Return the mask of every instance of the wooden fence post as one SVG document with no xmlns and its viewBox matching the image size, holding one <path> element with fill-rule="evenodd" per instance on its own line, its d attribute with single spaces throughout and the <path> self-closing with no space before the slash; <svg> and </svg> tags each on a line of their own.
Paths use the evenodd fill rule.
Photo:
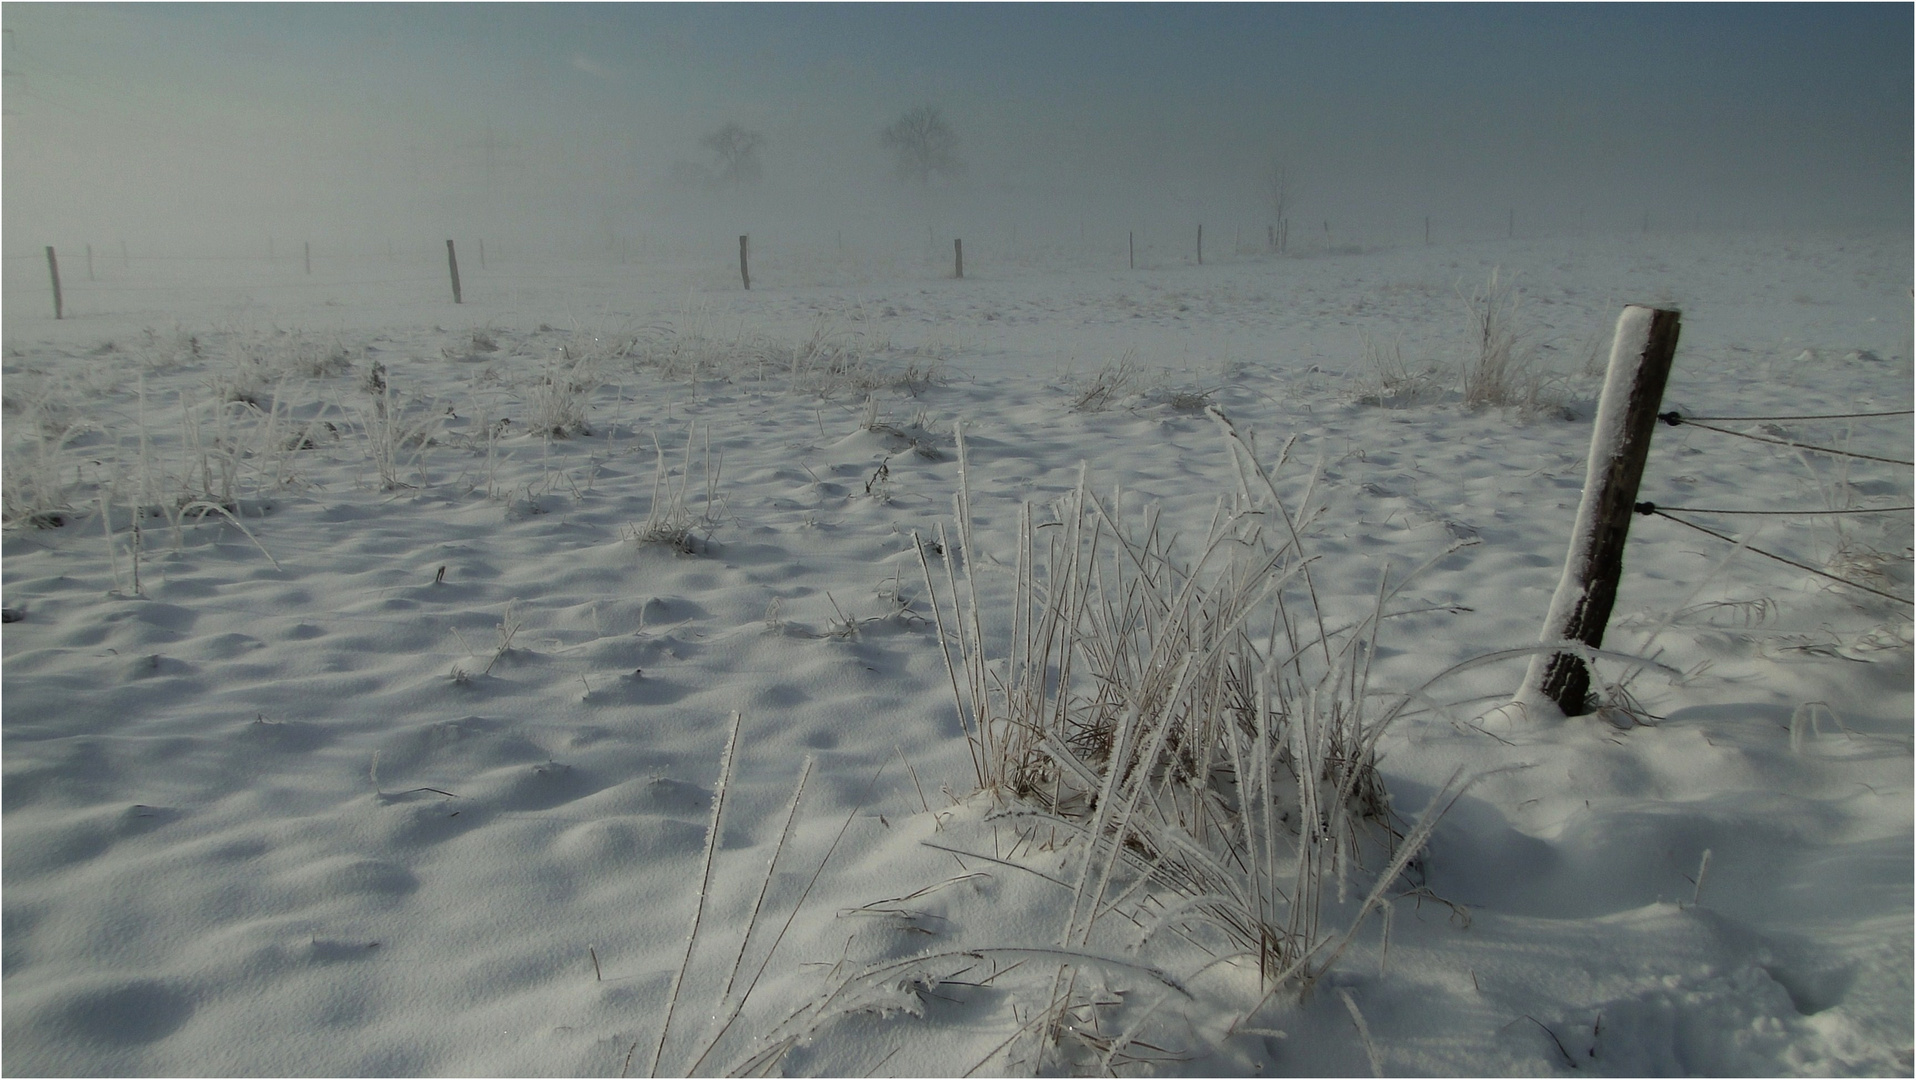
<svg viewBox="0 0 1916 1080">
<path fill-rule="evenodd" d="M 750 291 L 750 282 L 748 262 L 748 235 L 740 235 L 739 240 L 739 254 L 741 277 L 745 291 Z"/>
<path fill-rule="evenodd" d="M 1202 224 L 1197 225 L 1197 263 L 1200 267 L 1203 263 L 1202 253 Z"/>
<path fill-rule="evenodd" d="M 1634 305 L 1625 308 L 1617 322 L 1609 366 L 1595 421 L 1583 492 L 1564 568 L 1540 637 L 1543 646 L 1575 641 L 1599 649 L 1614 604 L 1629 525 L 1680 330 L 1680 312 Z M 1560 652 L 1534 655 L 1516 700 L 1520 705 L 1552 700 L 1566 717 L 1588 713 L 1592 675 L 1582 657 Z"/>
<path fill-rule="evenodd" d="M 455 304 L 462 304 L 462 299 L 455 247 L 452 238 L 446 241 L 452 290 Z"/>
<path fill-rule="evenodd" d="M 304 271 L 307 276 L 312 275 L 311 267 L 310 242 L 303 242 L 303 251 Z"/>
<path fill-rule="evenodd" d="M 478 239 L 478 249 L 480 261 L 482 269 L 486 269 L 486 263 L 485 250 L 483 238 Z"/>
<path fill-rule="evenodd" d="M 63 320 L 63 308 L 61 287 L 55 250 L 53 246 L 49 245 L 45 248 L 51 279 L 53 300 L 56 320 Z"/>
<path fill-rule="evenodd" d="M 1130 269 L 1135 269 L 1135 235 L 1134 231 L 1128 231 L 1128 241 L 1129 261 Z"/>
<path fill-rule="evenodd" d="M 955 266 L 957 279 L 963 279 L 964 275 L 963 268 L 962 240 L 954 237 Z"/>
</svg>

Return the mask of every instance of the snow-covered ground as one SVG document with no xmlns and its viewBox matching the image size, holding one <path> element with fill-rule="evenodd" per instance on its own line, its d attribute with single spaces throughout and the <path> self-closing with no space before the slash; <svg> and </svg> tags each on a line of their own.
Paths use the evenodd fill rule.
<svg viewBox="0 0 1916 1080">
<path fill-rule="evenodd" d="M 1438 560 L 1394 599 L 1373 653 L 1369 695 L 1385 702 L 1470 659 L 1535 643 L 1569 541 L 1609 330 L 1624 302 L 1680 307 L 1683 334 L 1664 407 L 1722 417 L 1888 412 L 1912 407 L 1909 235 L 1616 236 L 1123 267 L 1124 252 L 1001 253 L 969 244 L 964 281 L 929 259 L 755 250 L 751 293 L 728 263 L 470 256 L 456 308 L 431 261 L 124 262 L 102 256 L 91 284 L 65 255 L 67 320 L 53 321 L 39 261 L 8 259 L 5 292 L 4 792 L 4 1069 L 15 1074 L 642 1074 L 725 1071 L 920 1075 L 1097 1069 L 1203 1074 L 1903 1074 L 1913 1061 L 1911 516 L 1696 517 L 1694 521 L 1906 600 L 1856 591 L 1659 518 L 1636 518 L 1607 647 L 1659 665 L 1601 669 L 1615 707 L 1567 722 L 1482 717 L 1517 687 L 1523 657 L 1443 676 L 1381 736 L 1379 764 L 1402 830 L 1458 770 L 1471 784 L 1310 994 L 1264 992 L 1255 963 L 1212 959 L 1201 928 L 1128 954 L 1119 940 L 1089 942 L 1055 1045 L 1040 1039 L 1083 845 L 1047 843 L 977 787 L 914 541 L 952 522 L 962 422 L 987 649 L 1002 655 L 1021 504 L 1042 515 L 1085 475 L 1131 514 L 1157 503 L 1165 529 L 1196 538 L 1238 481 L 1210 404 L 1257 442 L 1289 497 L 1317 476 L 1307 547 L 1323 611 L 1361 618 L 1383 576 Z M 1674 508 L 1797 510 L 1909 506 L 1909 466 L 1812 454 L 1687 426 L 1658 428 L 1641 497 Z M 1467 409 L 1456 392 L 1470 345 L 1463 300 L 1493 274 L 1517 287 L 1523 348 L 1548 375 L 1535 405 Z M 1907 461 L 1908 415 L 1874 419 L 1726 421 L 1733 430 Z M 741 729 L 704 903 L 705 836 L 733 712 Z M 1372 882 L 1357 871 L 1323 916 L 1340 937 Z M 786 840 L 780 828 L 806 758 L 815 761 Z"/>
</svg>

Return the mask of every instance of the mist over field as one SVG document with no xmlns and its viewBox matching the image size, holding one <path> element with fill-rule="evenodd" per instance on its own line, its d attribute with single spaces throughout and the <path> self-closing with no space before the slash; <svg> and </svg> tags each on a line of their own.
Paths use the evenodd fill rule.
<svg viewBox="0 0 1916 1080">
<path fill-rule="evenodd" d="M 1293 246 L 1421 243 L 1426 216 L 1438 240 L 1651 230 L 1886 225 L 1910 220 L 1912 15 L 1908 5 L 1429 7 L 1208 6 L 6 5 L 4 227 L 9 254 L 124 240 L 157 254 L 282 244 L 358 250 L 397 239 L 484 235 L 502 244 L 719 246 L 740 232 L 797 242 L 893 246 L 934 232 L 1010 242 L 1123 241 L 1127 230 L 1255 235 L 1272 223 L 1270 174 L 1287 174 Z M 901 181 L 879 132 L 918 105 L 937 107 L 956 137 L 957 171 Z M 703 140 L 730 123 L 759 136 L 756 179 L 708 183 L 717 163 Z"/>
<path fill-rule="evenodd" d="M 1912 1076 L 1916 711 L 1911 6 L 46 5 L 5 4 L 0 291 L 1 1074 L 42 1076 L 335 1075 Z"/>
</svg>

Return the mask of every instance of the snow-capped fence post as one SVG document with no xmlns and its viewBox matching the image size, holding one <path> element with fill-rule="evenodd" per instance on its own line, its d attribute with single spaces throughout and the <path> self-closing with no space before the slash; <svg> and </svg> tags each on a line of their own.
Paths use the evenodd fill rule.
<svg viewBox="0 0 1916 1080">
<path fill-rule="evenodd" d="M 1584 487 L 1564 568 L 1540 637 L 1543 646 L 1577 641 L 1591 648 L 1600 648 L 1616 596 L 1627 535 L 1659 408 L 1679 336 L 1680 312 L 1631 304 L 1619 316 L 1607 374 L 1594 425 Z M 1589 712 L 1590 670 L 1583 658 L 1564 651 L 1534 655 L 1516 701 L 1521 704 L 1552 700 L 1567 717 Z"/>
<path fill-rule="evenodd" d="M 51 278 L 53 301 L 56 320 L 63 320 L 63 308 L 61 287 L 55 250 L 54 246 L 48 245 L 45 250 Z"/>
<path fill-rule="evenodd" d="M 454 241 L 449 238 L 446 242 L 452 291 L 455 304 L 462 304 L 462 299 L 459 275 Z"/>
<path fill-rule="evenodd" d="M 742 282 L 744 290 L 750 291 L 750 281 L 748 263 L 748 235 L 740 235 L 739 240 L 739 258 Z"/>
<path fill-rule="evenodd" d="M 963 270 L 962 239 L 954 238 L 955 268 L 955 275 L 957 279 L 963 279 L 964 275 Z"/>
</svg>

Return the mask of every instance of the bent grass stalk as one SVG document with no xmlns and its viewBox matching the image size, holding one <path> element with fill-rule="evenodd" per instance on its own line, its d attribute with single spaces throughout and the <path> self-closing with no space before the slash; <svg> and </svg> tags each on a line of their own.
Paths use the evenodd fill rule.
<svg viewBox="0 0 1916 1080">
<path fill-rule="evenodd" d="M 732 772 L 743 714 L 735 710 L 731 717 L 730 731 L 721 756 L 718 779 L 702 857 L 701 877 L 692 920 L 680 962 L 669 987 L 667 1007 L 657 1042 L 650 1055 L 646 1075 L 655 1076 L 670 1030 L 678 1002 L 680 988 L 687 970 L 701 926 L 710 885 L 715 851 L 720 843 L 726 797 Z"/>
</svg>

